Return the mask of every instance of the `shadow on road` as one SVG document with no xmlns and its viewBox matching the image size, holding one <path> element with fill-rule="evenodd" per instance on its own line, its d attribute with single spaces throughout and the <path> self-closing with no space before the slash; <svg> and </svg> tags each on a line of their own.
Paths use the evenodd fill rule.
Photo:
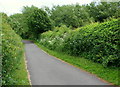
<svg viewBox="0 0 120 87">
<path fill-rule="evenodd" d="M 21 41 L 25 44 L 33 44 L 35 42 L 27 40 L 26 40 Z"/>
</svg>

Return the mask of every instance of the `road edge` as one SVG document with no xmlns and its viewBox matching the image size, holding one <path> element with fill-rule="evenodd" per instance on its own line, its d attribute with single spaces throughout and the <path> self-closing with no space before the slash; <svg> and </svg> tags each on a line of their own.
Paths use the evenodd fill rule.
<svg viewBox="0 0 120 87">
<path fill-rule="evenodd" d="M 25 66 L 27 73 L 27 77 L 29 81 L 30 85 L 32 85 L 30 77 L 30 75 L 27 65 L 27 60 L 25 52 L 24 55 Z"/>
<path fill-rule="evenodd" d="M 80 68 L 81 67 L 78 67 L 67 62 L 66 62 L 63 60 L 52 55 L 48 53 L 38 46 L 39 45 L 35 43 L 33 44 L 37 45 L 37 47 L 43 51 L 45 53 L 50 56 L 51 56 L 60 61 L 67 64 L 76 68 L 83 71 L 83 72 L 87 72 L 86 73 L 96 77 L 101 81 L 108 84 L 108 86 L 111 85 L 116 87 L 120 87 L 115 85 L 114 84 L 107 81 L 99 77 L 95 74 L 92 73 Z"/>
</svg>

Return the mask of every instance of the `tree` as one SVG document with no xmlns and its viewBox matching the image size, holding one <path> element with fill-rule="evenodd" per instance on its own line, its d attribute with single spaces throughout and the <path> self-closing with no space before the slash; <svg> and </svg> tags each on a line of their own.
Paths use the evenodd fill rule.
<svg viewBox="0 0 120 87">
<path fill-rule="evenodd" d="M 75 10 L 74 12 L 75 6 L 73 5 L 66 5 L 62 6 L 61 7 L 59 6 L 55 6 L 52 8 L 50 17 L 53 21 L 54 19 L 54 25 L 57 26 L 65 25 L 69 27 L 70 26 L 74 27 L 78 27 L 80 25 L 79 22 L 79 21 L 76 15 L 75 14 Z"/>
<path fill-rule="evenodd" d="M 28 7 L 27 5 L 25 8 L 24 6 L 23 12 L 22 10 L 24 17 L 25 15 L 26 20 L 29 30 L 30 37 L 38 37 L 39 35 L 40 34 L 46 31 L 51 30 L 52 26 L 51 22 L 46 12 L 41 9 L 38 8 L 34 6 Z M 34 36 L 31 36 L 32 35 Z"/>
<path fill-rule="evenodd" d="M 90 16 L 86 7 L 86 6 L 83 5 L 81 6 L 78 4 L 74 5 L 68 5 L 58 6 L 60 5 L 56 6 L 53 6 L 52 10 L 50 12 L 50 8 L 49 10 L 47 9 L 46 8 L 47 13 L 51 14 L 50 15 L 50 18 L 54 21 L 54 25 L 57 26 L 66 25 L 67 27 L 72 26 L 72 28 L 75 28 L 80 27 L 84 25 L 88 24 L 92 22 L 94 22 L 94 19 L 93 21 L 91 16 L 90 18 Z"/>
<path fill-rule="evenodd" d="M 9 23 L 14 31 L 23 38 L 26 38 L 27 37 L 28 27 L 26 23 L 25 16 L 24 18 L 23 14 L 17 14 L 19 13 L 12 15 L 9 17 Z"/>
<path fill-rule="evenodd" d="M 106 19 L 111 17 L 115 17 L 116 18 L 120 17 L 120 2 L 99 2 L 97 3 L 94 2 L 90 3 L 90 4 L 86 6 L 88 10 L 88 13 L 91 15 L 89 16 L 94 18 L 96 22 L 102 22 Z"/>
</svg>

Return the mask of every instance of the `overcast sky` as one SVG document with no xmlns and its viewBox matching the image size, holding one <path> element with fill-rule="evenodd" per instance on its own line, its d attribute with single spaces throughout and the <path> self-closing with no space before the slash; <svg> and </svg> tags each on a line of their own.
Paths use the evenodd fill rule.
<svg viewBox="0 0 120 87">
<path fill-rule="evenodd" d="M 54 5 L 59 5 L 74 4 L 78 3 L 81 4 L 86 4 L 91 2 L 94 0 L 0 0 L 0 12 L 4 12 L 8 14 L 9 15 L 16 13 L 20 13 L 22 9 L 23 6 L 29 6 L 33 5 L 39 7 L 40 8 L 44 6 L 52 7 Z"/>
</svg>

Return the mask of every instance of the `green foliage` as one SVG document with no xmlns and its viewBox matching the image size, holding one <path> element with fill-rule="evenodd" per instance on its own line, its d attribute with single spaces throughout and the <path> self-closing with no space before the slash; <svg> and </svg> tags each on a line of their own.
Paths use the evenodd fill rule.
<svg viewBox="0 0 120 87">
<path fill-rule="evenodd" d="M 15 73 L 18 68 L 20 64 L 21 59 L 25 56 L 24 55 L 23 45 L 21 41 L 22 39 L 12 30 L 10 26 L 7 22 L 6 19 L 7 21 L 7 16 L 3 15 L 2 16 L 2 35 L 1 33 L 2 41 L 2 84 L 5 85 L 14 85 L 12 84 L 16 85 L 18 84 L 17 80 L 13 79 L 15 78 L 13 74 L 14 73 L 15 75 Z"/>
<path fill-rule="evenodd" d="M 29 38 L 37 37 L 35 38 L 37 38 L 39 34 L 40 34 L 51 29 L 52 25 L 51 26 L 51 22 L 47 14 L 46 15 L 46 11 L 45 13 L 42 9 L 40 9 L 34 6 L 30 6 L 32 7 L 24 7 L 23 12 L 23 14 L 26 19 L 25 18 L 28 27 L 29 29 L 28 34 L 29 32 Z M 34 36 L 31 36 L 32 35 Z"/>
<path fill-rule="evenodd" d="M 79 28 L 75 30 L 71 30 L 68 28 L 64 26 L 63 26 L 59 28 L 58 27 L 52 31 L 46 32 L 41 35 L 41 39 L 40 39 L 39 43 L 50 49 L 57 51 L 68 53 L 68 54 L 77 56 L 81 56 L 94 61 L 100 63 L 104 66 L 114 66 L 116 67 L 120 66 L 120 59 L 118 47 L 119 40 L 120 26 L 117 24 L 120 24 L 120 19 L 113 19 L 113 20 L 108 22 L 102 23 L 99 24 L 99 23 L 92 24 L 84 27 Z"/>
<path fill-rule="evenodd" d="M 41 9 L 38 8 L 34 6 L 29 7 L 27 6 L 23 8 L 22 13 L 23 14 L 17 14 L 19 13 L 10 16 L 7 21 L 8 21 L 8 22 L 11 26 L 14 31 L 23 38 L 25 39 L 29 39 L 27 38 L 32 39 L 37 38 L 39 35 L 40 34 L 46 31 L 51 30 L 52 26 L 51 21 L 47 14 L 46 13 L 46 12 Z"/>
<path fill-rule="evenodd" d="M 27 26 L 25 18 L 23 14 L 13 14 L 15 15 L 11 15 L 8 20 L 9 23 L 14 31 L 23 38 L 27 38 L 28 34 L 27 36 L 28 28 L 28 26 Z"/>
<path fill-rule="evenodd" d="M 90 22 L 89 20 L 91 19 L 89 15 L 86 11 L 86 10 L 85 6 L 73 5 L 65 5 L 61 6 L 54 6 L 51 11 L 52 12 L 48 12 L 50 13 L 50 18 L 54 21 L 54 25 L 57 26 L 61 26 L 63 24 L 69 27 L 70 26 L 72 26 L 74 28 L 82 26 L 86 23 L 87 25 L 87 23 L 91 23 L 92 19 Z"/>
<path fill-rule="evenodd" d="M 49 48 L 53 50 L 58 49 L 59 50 L 63 49 L 61 48 L 63 45 L 64 39 L 66 38 L 67 34 L 70 30 L 69 28 L 68 28 L 64 25 L 60 27 L 56 27 L 53 31 L 49 31 L 44 33 L 40 36 L 41 40 L 41 44 L 43 44 Z M 46 37 L 46 35 L 47 35 L 47 36 Z M 59 49 L 60 48 L 62 49 Z"/>
<path fill-rule="evenodd" d="M 105 18 L 106 19 L 110 17 L 114 17 L 116 18 L 120 17 L 120 10 L 119 5 L 120 7 L 120 2 L 103 2 L 96 4 L 98 3 L 92 2 L 91 4 L 86 6 L 88 10 L 88 12 L 90 15 L 90 17 L 93 17 L 95 21 L 103 22 Z"/>
<path fill-rule="evenodd" d="M 103 2 L 95 3 L 97 2 L 92 2 L 92 3 L 85 5 L 78 5 L 80 4 L 72 5 L 55 6 L 54 5 L 52 9 L 50 9 L 47 7 L 44 8 L 44 9 L 48 14 L 53 21 L 54 26 L 61 26 L 63 24 L 67 26 L 67 27 L 72 26 L 72 28 L 76 28 L 89 24 L 96 22 L 104 22 L 104 20 L 110 18 L 110 17 L 115 18 L 116 18 L 120 17 L 120 2 Z"/>
</svg>

